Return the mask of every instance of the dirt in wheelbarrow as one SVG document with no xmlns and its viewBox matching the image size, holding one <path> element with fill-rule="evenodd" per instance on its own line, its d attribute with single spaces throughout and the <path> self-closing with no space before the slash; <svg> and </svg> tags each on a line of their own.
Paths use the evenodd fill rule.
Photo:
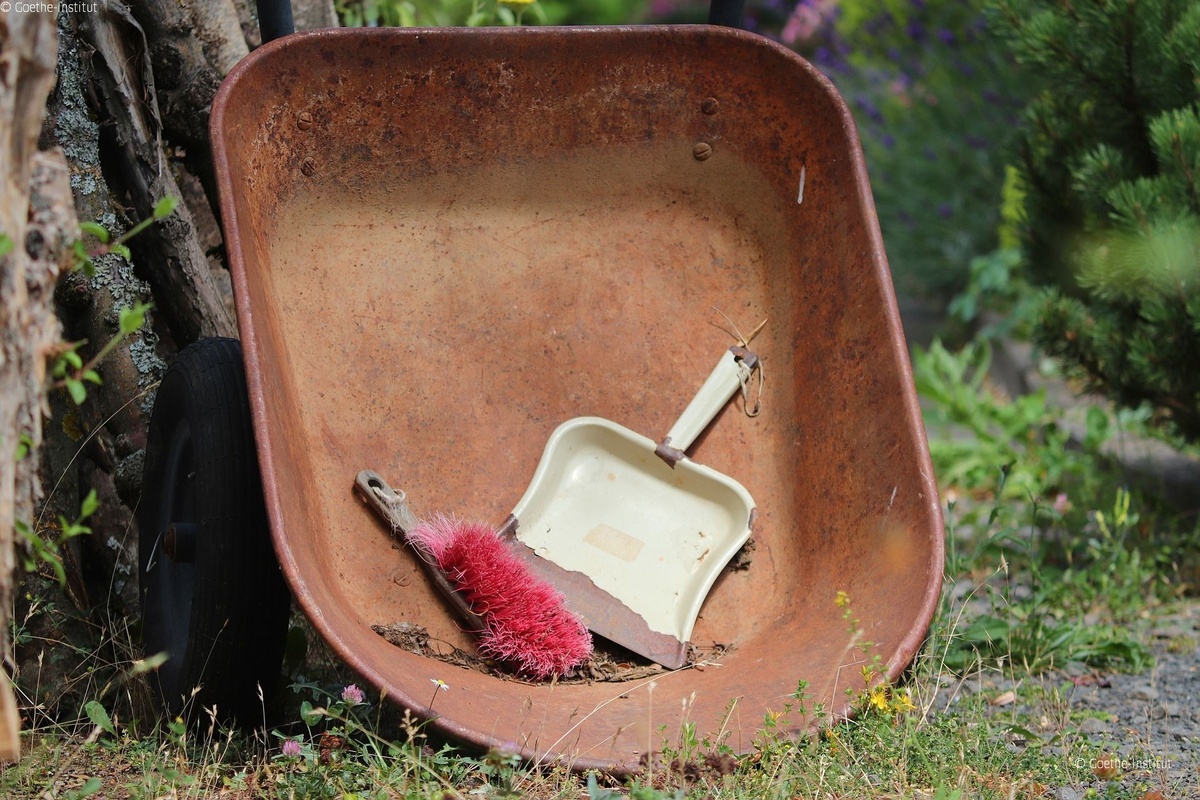
<svg viewBox="0 0 1200 800">
<path fill-rule="evenodd" d="M 409 622 L 397 622 L 386 625 L 373 625 L 372 629 L 390 643 L 406 651 L 507 680 L 523 683 L 535 683 L 524 678 L 505 664 L 461 649 L 448 642 L 432 637 L 424 627 Z M 600 682 L 622 682 L 642 679 L 667 672 L 665 668 L 602 639 L 597 639 L 592 657 L 577 669 L 555 679 L 558 684 L 588 684 Z M 708 647 L 689 646 L 688 666 L 699 668 L 718 659 L 731 649 L 729 645 L 715 644 Z"/>
</svg>

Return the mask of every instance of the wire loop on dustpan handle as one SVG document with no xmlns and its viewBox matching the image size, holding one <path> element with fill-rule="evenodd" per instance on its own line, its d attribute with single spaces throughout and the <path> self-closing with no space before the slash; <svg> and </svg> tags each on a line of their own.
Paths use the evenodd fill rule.
<svg viewBox="0 0 1200 800">
<path fill-rule="evenodd" d="M 294 32 L 295 28 L 291 4 L 290 0 L 256 0 L 256 4 L 262 43 L 266 43 Z M 744 0 L 711 0 L 708 18 L 709 24 L 727 27 L 740 28 L 742 24 L 744 11 Z"/>
</svg>

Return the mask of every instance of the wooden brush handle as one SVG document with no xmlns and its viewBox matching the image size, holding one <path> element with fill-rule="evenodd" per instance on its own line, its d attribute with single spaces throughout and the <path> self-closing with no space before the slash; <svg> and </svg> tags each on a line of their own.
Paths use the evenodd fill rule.
<svg viewBox="0 0 1200 800">
<path fill-rule="evenodd" d="M 419 563 L 435 586 L 462 620 L 469 632 L 483 631 L 487 626 L 482 617 L 474 613 L 464 597 L 456 590 L 447 577 L 437 566 L 431 555 L 408 539 L 408 533 L 416 527 L 418 522 L 407 504 L 405 493 L 394 489 L 376 472 L 364 469 L 356 476 L 355 490 L 362 500 L 377 513 L 380 518 L 391 526 L 393 533 L 399 531 L 403 539 L 416 554 Z"/>
</svg>

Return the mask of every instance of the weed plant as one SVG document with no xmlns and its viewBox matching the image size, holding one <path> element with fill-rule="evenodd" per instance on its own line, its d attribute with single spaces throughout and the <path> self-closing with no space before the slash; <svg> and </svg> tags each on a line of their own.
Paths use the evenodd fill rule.
<svg viewBox="0 0 1200 800">
<path fill-rule="evenodd" d="M 751 752 L 739 756 L 721 743 L 696 736 L 694 728 L 672 733 L 661 729 L 663 748 L 639 774 L 620 782 L 599 774 L 575 775 L 563 768 L 523 766 L 514 755 L 494 750 L 480 756 L 431 745 L 422 724 L 406 715 L 397 739 L 381 736 L 380 707 L 356 700 L 352 685 L 333 695 L 306 685 L 314 700 L 301 716 L 302 733 L 273 733 L 269 739 L 210 728 L 197 735 L 177 721 L 138 737 L 99 714 L 87 738 L 34 737 L 28 759 L 0 774 L 0 789 L 12 797 L 40 797 L 47 787 L 57 787 L 55 797 L 204 798 L 559 798 L 679 800 L 685 797 L 742 798 L 913 796 L 1003 798 L 1082 780 L 1072 761 L 1047 750 L 1060 740 L 1054 731 L 1038 732 L 1022 712 L 991 714 L 987 695 L 961 696 L 957 683 L 939 684 L 936 649 L 921 656 L 904 686 L 881 686 L 862 696 L 859 715 L 817 735 L 795 739 L 786 733 L 791 716 L 821 719 L 822 710 L 811 705 L 802 683 L 789 701 L 764 716 Z M 1094 757 L 1085 747 L 1077 755 Z"/>
<path fill-rule="evenodd" d="M 1098 406 L 1088 407 L 1083 436 L 1072 436 L 1060 422 L 1063 413 L 1049 406 L 1045 391 L 1009 400 L 990 390 L 986 378 L 991 350 L 983 337 L 953 354 L 936 341 L 928 351 L 918 350 L 914 357 L 915 382 L 928 403 L 925 419 L 932 431 L 930 450 L 947 497 L 947 574 L 959 589 L 947 595 L 942 617 L 962 621 L 943 657 L 947 668 L 961 671 L 978 664 L 1034 674 L 1075 661 L 1102 669 L 1143 670 L 1151 658 L 1133 626 L 1153 609 L 1184 592 L 1177 556 L 1195 536 L 1194 529 L 1172 530 L 1150 499 L 1126 488 L 1100 447 L 1128 419 Z"/>
</svg>

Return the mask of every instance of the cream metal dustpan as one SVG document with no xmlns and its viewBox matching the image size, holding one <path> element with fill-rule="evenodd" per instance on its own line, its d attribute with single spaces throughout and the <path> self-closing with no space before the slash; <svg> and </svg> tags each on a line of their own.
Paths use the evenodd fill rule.
<svg viewBox="0 0 1200 800">
<path fill-rule="evenodd" d="M 573 590 L 583 591 L 582 575 L 625 607 L 610 615 L 578 610 L 590 629 L 673 669 L 686 663 L 687 645 L 703 601 L 724 566 L 749 538 L 755 507 L 751 494 L 737 481 L 687 457 L 684 453 L 747 379 L 759 359 L 740 345 L 727 351 L 661 443 L 600 417 L 579 417 L 563 423 L 551 435 L 528 489 L 513 511 L 506 528 L 537 557 L 563 568 L 544 575 L 562 590 L 570 606 Z M 633 628 L 644 628 L 644 643 Z"/>
</svg>

